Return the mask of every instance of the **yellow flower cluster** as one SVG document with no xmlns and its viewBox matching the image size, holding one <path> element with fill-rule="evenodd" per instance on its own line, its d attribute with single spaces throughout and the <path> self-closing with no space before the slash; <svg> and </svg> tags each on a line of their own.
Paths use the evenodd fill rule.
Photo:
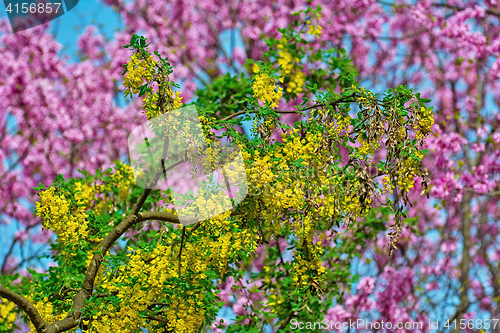
<svg viewBox="0 0 500 333">
<path fill-rule="evenodd" d="M 294 207 L 303 207 L 304 196 L 307 190 L 314 197 L 309 208 L 311 212 L 321 217 L 342 216 L 358 216 L 362 214 L 358 197 L 354 195 L 338 195 L 348 189 L 343 185 L 344 176 L 340 175 L 332 176 L 323 171 L 323 167 L 318 163 L 326 157 L 322 156 L 324 151 L 320 149 L 326 139 L 323 134 L 308 132 L 305 137 L 298 136 L 298 130 L 294 129 L 284 135 L 283 144 L 276 147 L 271 151 L 263 156 L 259 151 L 254 151 L 253 154 L 245 153 L 245 160 L 253 160 L 247 171 L 247 176 L 251 183 L 251 191 L 258 191 L 266 210 L 259 213 L 264 219 L 264 230 L 271 232 L 276 232 L 284 226 L 281 215 L 284 210 Z M 351 193 L 356 193 L 359 182 L 349 182 L 349 189 Z M 318 170 L 313 174 L 301 175 L 306 170 Z M 371 202 L 371 198 L 366 198 L 363 206 Z M 296 162 L 300 159 L 300 165 Z"/>
<path fill-rule="evenodd" d="M 391 184 L 390 180 L 388 176 L 385 176 L 382 178 L 383 182 L 383 193 L 389 193 L 391 189 Z"/>
<path fill-rule="evenodd" d="M 75 198 L 80 199 L 83 203 L 87 209 L 88 209 L 92 208 L 93 202 L 96 198 L 96 194 L 97 192 L 98 194 L 103 187 L 104 186 L 96 184 L 92 186 L 88 184 L 79 182 L 75 182 Z"/>
<path fill-rule="evenodd" d="M 290 75 L 292 72 L 294 68 L 294 59 L 296 63 L 297 62 L 299 61 L 299 57 L 295 57 L 295 60 L 291 53 L 284 49 L 284 47 L 287 42 L 286 38 L 282 38 L 278 44 L 277 45 L 279 57 L 278 60 L 278 64 L 281 65 L 281 69 L 284 76 Z"/>
<path fill-rule="evenodd" d="M 34 306 L 38 311 L 43 320 L 48 324 L 51 324 L 52 322 L 59 321 L 65 318 L 68 312 L 62 312 L 58 314 L 54 314 L 54 310 L 53 306 L 46 296 L 43 300 L 34 301 L 32 293 L 27 298 Z M 34 325 L 30 322 L 29 324 L 31 332 L 36 332 Z M 75 328 L 67 331 L 67 332 L 76 333 L 79 328 Z M 68 300 L 67 304 L 72 301 Z"/>
<path fill-rule="evenodd" d="M 179 277 L 177 266 L 177 255 L 170 246 L 158 244 L 151 252 L 146 252 L 140 249 L 134 250 L 128 246 L 129 261 L 127 266 L 120 266 L 118 274 L 103 274 L 100 286 L 110 292 L 116 292 L 118 297 L 121 301 L 119 307 L 112 304 L 104 304 L 98 316 L 98 320 L 93 322 L 90 332 L 128 332 L 132 330 L 138 330 L 140 326 L 152 329 L 138 313 L 147 309 L 149 303 L 168 297 L 162 292 L 166 285 L 170 284 L 169 279 Z M 196 293 L 188 291 L 184 297 L 172 296 L 168 302 L 168 308 L 164 311 L 170 328 L 177 332 L 192 332 L 199 328 L 199 323 L 203 320 L 204 314 L 202 303 L 204 296 L 203 292 Z M 189 284 L 202 288 L 198 283 L 200 275 L 207 269 L 205 263 L 194 267 L 193 278 Z M 186 243 L 182 259 L 187 260 L 198 260 L 197 256 L 191 259 L 189 251 L 190 244 Z M 129 283 L 131 278 L 138 278 L 137 284 L 125 287 L 119 285 Z M 169 237 L 169 242 L 173 241 L 175 234 Z"/>
<path fill-rule="evenodd" d="M 313 158 L 316 154 L 319 144 L 323 138 L 323 134 L 319 133 L 314 134 L 310 132 L 306 134 L 305 138 L 301 138 L 297 136 L 293 137 L 293 139 L 289 140 L 286 135 L 283 135 L 283 139 L 282 139 L 285 144 L 282 149 L 282 153 L 287 154 L 288 158 L 292 159 L 297 159 L 303 156 L 309 159 Z M 298 131 L 296 128 L 294 132 Z"/>
<path fill-rule="evenodd" d="M 369 141 L 364 141 L 362 137 L 360 135 L 358 139 L 358 140 L 362 145 L 359 149 L 357 154 L 361 157 L 369 157 L 369 155 L 373 156 L 375 154 L 375 150 L 379 148 L 380 144 L 376 141 L 375 140 Z"/>
<path fill-rule="evenodd" d="M 146 113 L 147 119 L 151 119 L 156 117 L 160 115 L 162 113 L 161 112 L 156 104 L 159 98 L 157 91 L 149 96 L 147 96 L 143 99 L 144 105 L 145 110 L 146 108 Z"/>
<path fill-rule="evenodd" d="M 180 96 L 181 92 L 177 91 L 176 90 L 174 100 L 174 104 L 173 108 L 176 109 L 180 108 L 182 105 L 182 101 L 183 97 Z"/>
<path fill-rule="evenodd" d="M 303 87 L 305 83 L 305 74 L 302 72 L 300 70 L 296 64 L 301 60 L 297 57 L 293 57 L 293 55 L 285 49 L 286 42 L 288 43 L 287 39 L 282 37 L 277 45 L 279 57 L 277 61 L 280 66 L 281 64 L 282 76 L 289 76 L 290 80 L 286 91 L 290 93 L 298 94 L 303 91 Z"/>
<path fill-rule="evenodd" d="M 78 197 L 76 208 L 70 201 L 65 198 L 64 194 L 59 195 L 53 186 L 48 189 L 40 193 L 41 200 L 36 203 L 37 216 L 42 217 L 42 224 L 44 228 L 53 230 L 58 237 L 58 241 L 67 244 L 76 245 L 80 239 L 85 238 L 88 234 L 88 223 L 85 219 L 89 216 L 85 212 L 85 206 L 82 199 Z"/>
<path fill-rule="evenodd" d="M 14 311 L 16 306 L 14 303 L 2 298 L 1 297 L 0 308 L 0 326 L 2 326 L 7 329 L 12 327 L 16 319 L 17 315 L 15 311 Z"/>
<path fill-rule="evenodd" d="M 113 271 L 101 266 L 95 286 L 101 292 L 116 293 L 120 301 L 119 306 L 105 302 L 93 309 L 97 312 L 89 332 L 128 332 L 138 330 L 142 327 L 155 331 L 138 313 L 147 309 L 149 304 L 165 299 L 162 316 L 168 321 L 168 328 L 174 332 L 187 333 L 198 331 L 205 315 L 206 309 L 203 302 L 205 295 L 211 291 L 206 289 L 207 269 L 217 269 L 222 274 L 228 267 L 229 261 L 238 251 L 253 252 L 257 246 L 254 232 L 248 231 L 234 232 L 242 221 L 230 220 L 231 210 L 203 222 L 203 227 L 193 232 L 186 233 L 181 254 L 180 249 L 181 241 L 178 234 L 172 231 L 163 235 L 165 243 L 157 243 L 154 248 L 138 249 L 127 248 L 128 263 Z M 222 192 L 219 197 L 208 200 L 204 200 L 208 196 L 199 195 L 194 203 L 194 211 L 204 214 L 214 214 L 220 207 L 225 196 Z M 165 289 L 176 290 L 183 288 L 188 283 L 190 289 L 176 294 L 165 293 Z M 87 259 L 87 265 L 92 257 L 92 251 L 89 251 Z M 237 170 L 228 170 L 228 177 L 231 177 L 231 173 Z M 188 238 L 195 237 L 195 243 Z"/>
<path fill-rule="evenodd" d="M 157 62 L 153 60 L 153 56 L 152 55 L 145 59 L 141 58 L 144 56 L 140 53 L 136 53 L 131 56 L 131 60 L 127 62 L 127 72 L 124 76 L 124 80 L 123 85 L 126 87 L 125 92 L 125 98 L 130 94 L 133 99 L 133 94 L 139 93 L 139 88 L 144 82 L 144 78 L 148 81 L 152 80 L 155 73 L 155 67 Z"/>
<path fill-rule="evenodd" d="M 94 209 L 98 212 L 102 213 L 103 212 L 111 207 L 111 200 L 105 195 L 102 197 L 99 195 L 113 192 L 113 188 L 118 188 L 118 198 L 123 201 L 127 199 L 131 189 L 135 183 L 133 172 L 131 167 L 120 162 L 116 167 L 115 172 L 110 175 L 110 180 L 101 185 L 97 184 L 92 185 L 78 181 L 75 184 L 74 193 L 75 191 L 75 199 L 81 200 L 87 209 Z"/>
<path fill-rule="evenodd" d="M 309 34 L 314 35 L 316 35 L 321 36 L 323 28 L 319 25 L 313 25 L 311 21 L 309 20 L 307 23 L 309 27 Z"/>
<path fill-rule="evenodd" d="M 127 199 L 131 188 L 135 183 L 133 175 L 132 168 L 119 162 L 114 173 L 110 174 L 110 180 L 101 185 L 97 184 L 92 185 L 81 181 L 75 181 L 73 189 L 67 189 L 63 193 L 61 189 L 57 189 L 53 186 L 40 193 L 40 199 L 36 204 L 36 213 L 42 220 L 42 224 L 44 228 L 53 230 L 58 237 L 58 242 L 75 246 L 83 239 L 89 239 L 89 226 L 86 211 L 93 209 L 101 213 L 110 207 L 109 193 L 112 193 L 114 188 L 118 188 L 118 199 L 123 201 Z M 68 252 L 68 256 L 74 256 L 74 253 Z M 104 197 L 98 197 L 103 193 Z"/>
<path fill-rule="evenodd" d="M 279 305 L 285 302 L 285 297 L 281 294 L 273 292 L 275 291 L 275 288 L 270 288 L 268 298 L 272 300 L 266 304 L 271 307 L 276 306 L 274 305 Z M 276 310 L 275 308 L 271 308 L 271 312 L 275 312 Z M 268 269 L 268 266 L 264 267 L 266 268 L 267 267 Z"/>
<path fill-rule="evenodd" d="M 111 175 L 110 183 L 104 189 L 112 190 L 112 187 L 118 187 L 119 191 L 118 195 L 119 199 L 123 201 L 126 200 L 130 192 L 131 187 L 135 184 L 135 182 L 132 168 L 130 166 L 120 163 L 115 173 Z"/>
<path fill-rule="evenodd" d="M 305 74 L 299 70 L 296 70 L 292 75 L 291 73 L 289 85 L 287 88 L 287 92 L 292 92 L 290 93 L 298 94 L 302 92 L 303 90 L 302 86 L 303 87 L 305 83 Z"/>
<path fill-rule="evenodd" d="M 301 230 L 297 230 L 296 234 L 297 234 L 300 243 L 306 245 L 299 251 L 295 250 L 294 255 L 295 261 L 292 266 L 292 270 L 294 285 L 299 288 L 311 284 L 312 280 L 321 281 L 325 278 L 326 268 L 322 266 L 321 255 L 323 252 L 323 248 L 320 241 L 313 245 L 313 238 L 314 222 L 310 215 L 304 217 Z"/>
<path fill-rule="evenodd" d="M 269 102 L 271 107 L 278 107 L 278 104 L 283 94 L 283 89 L 280 87 L 276 87 L 275 81 L 266 73 L 260 71 L 257 64 L 256 66 L 255 64 L 254 71 L 256 74 L 253 84 L 253 89 L 254 93 L 253 97 L 264 102 Z M 279 80 L 282 81 L 282 79 Z"/>
<path fill-rule="evenodd" d="M 271 158 L 267 155 L 262 158 L 259 158 L 260 152 L 256 150 L 255 155 L 256 159 L 253 163 L 248 176 L 252 183 L 259 187 L 269 184 L 274 181 L 276 176 L 273 173 L 269 162 Z"/>
<path fill-rule="evenodd" d="M 408 192 L 414 186 L 414 182 L 413 175 L 411 174 L 409 174 L 405 177 L 401 177 L 403 178 L 398 179 L 398 185 L 399 189 L 405 192 Z"/>
<path fill-rule="evenodd" d="M 403 162 L 403 165 L 399 173 L 398 186 L 401 191 L 407 192 L 413 187 L 415 182 L 414 177 L 415 172 L 418 167 L 419 162 L 411 158 L 409 158 Z M 418 151 L 415 151 L 415 155 L 420 159 L 423 159 L 423 154 Z"/>
<path fill-rule="evenodd" d="M 397 136 L 398 140 L 403 141 L 406 135 L 406 131 L 404 126 L 403 126 L 401 127 L 400 127 L 397 133 Z"/>
<path fill-rule="evenodd" d="M 361 95 L 361 96 L 358 97 L 358 102 L 364 104 L 368 104 L 370 99 L 373 99 L 374 97 L 374 96 L 370 91 L 366 91 L 364 87 L 361 87 L 361 89 L 357 89 L 356 92 L 357 93 Z M 356 89 L 356 88 L 353 84 L 351 88 Z"/>
<path fill-rule="evenodd" d="M 434 123 L 434 119 L 432 114 L 432 110 L 421 107 L 421 110 L 422 114 L 420 117 L 420 121 L 418 125 L 413 128 L 417 131 L 416 136 L 417 140 L 422 138 L 429 133 Z"/>
<path fill-rule="evenodd" d="M 131 60 L 127 62 L 127 68 L 128 72 L 124 75 L 125 97 L 129 95 L 133 98 L 133 94 L 139 93 L 139 87 L 143 85 L 144 81 L 151 83 L 155 74 L 155 67 L 157 66 L 157 62 L 153 60 L 153 56 L 151 55 L 146 57 L 140 53 L 131 55 Z M 148 93 L 150 95 L 143 98 L 145 112 L 148 119 L 154 118 L 173 109 L 176 109 L 182 106 L 182 97 L 180 96 L 181 92 L 177 92 L 173 93 L 169 84 L 166 89 L 166 103 L 165 107 L 162 111 L 157 104 L 159 97 L 158 92 Z"/>
<path fill-rule="evenodd" d="M 296 262 L 294 263 L 292 268 L 294 285 L 298 287 L 302 287 L 310 284 L 313 280 L 317 280 L 321 281 L 324 277 L 326 272 L 326 267 L 322 266 L 320 254 L 321 256 L 323 249 L 320 245 L 311 247 L 313 250 L 311 254 L 315 259 L 311 260 L 309 258 L 298 255 L 296 257 Z M 313 277 L 312 279 L 308 272 L 313 272 Z"/>
<path fill-rule="evenodd" d="M 146 111 L 146 115 L 148 119 L 151 119 L 161 115 L 162 112 L 156 103 L 158 102 L 159 96 L 158 92 L 156 92 L 148 96 L 143 99 L 144 103 L 144 107 Z M 167 104 L 166 112 L 177 109 L 181 107 L 183 103 L 182 102 L 183 97 L 181 96 L 182 92 L 176 91 L 174 95 L 170 87 L 168 87 L 166 91 L 167 91 L 167 98 L 172 99 L 172 104 Z"/>
<path fill-rule="evenodd" d="M 351 119 L 350 115 L 343 116 L 342 114 L 338 113 L 333 117 L 335 117 L 337 124 L 335 127 L 333 123 L 331 128 L 329 131 L 330 135 L 341 135 L 341 132 L 348 129 L 348 128 L 351 124 Z M 351 109 L 350 107 L 347 111 L 348 111 L 352 110 Z"/>
</svg>

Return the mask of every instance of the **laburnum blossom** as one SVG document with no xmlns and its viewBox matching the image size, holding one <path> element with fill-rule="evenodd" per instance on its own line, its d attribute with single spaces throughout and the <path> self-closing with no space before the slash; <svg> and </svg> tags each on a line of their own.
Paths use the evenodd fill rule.
<svg viewBox="0 0 500 333">
<path fill-rule="evenodd" d="M 416 238 L 401 241 L 394 257 L 389 258 L 384 250 L 387 240 L 382 236 L 372 243 L 365 254 L 373 253 L 372 262 L 365 268 L 378 277 L 383 276 L 386 263 L 401 273 L 412 267 L 424 267 L 415 273 L 413 295 L 420 298 L 419 287 L 425 288 L 436 274 L 444 275 L 452 282 L 445 286 L 448 293 L 459 297 L 461 306 L 457 308 L 457 318 L 472 318 L 466 306 L 473 307 L 480 302 L 482 311 L 490 315 L 498 305 L 491 292 L 480 300 L 466 301 L 472 277 L 485 271 L 489 277 L 497 274 L 496 257 L 490 254 L 500 251 L 494 240 L 499 230 L 493 227 L 500 216 L 497 203 L 500 135 L 497 129 L 500 119 L 496 104 L 500 97 L 499 66 L 500 35 L 497 22 L 498 5 L 494 0 L 481 3 L 449 0 L 441 3 L 425 1 L 408 4 L 342 0 L 336 2 L 314 1 L 322 6 L 322 16 L 316 23 L 324 28 L 314 36 L 312 47 L 331 43 L 347 48 L 361 77 L 367 84 L 393 86 L 402 83 L 424 89 L 422 96 L 433 99 L 433 124 L 427 114 L 417 126 L 420 132 L 429 130 L 434 135 L 427 140 L 428 153 L 423 160 L 428 167 L 432 188 L 429 199 L 420 198 L 419 179 L 408 179 L 400 186 L 407 189 L 414 205 L 408 209 L 408 217 L 418 217 L 416 224 L 420 233 Z M 282 28 L 296 19 L 291 13 L 306 5 L 306 1 L 243 1 L 238 6 L 224 2 L 206 1 L 194 4 L 187 1 L 161 2 L 105 0 L 106 4 L 114 7 L 126 23 L 125 31 L 116 34 L 115 39 L 104 45 L 97 35 L 79 45 L 90 58 L 77 64 L 71 64 L 58 57 L 59 46 L 41 27 L 19 34 L 2 34 L 3 58 L 2 110 L 16 119 L 19 130 L 2 138 L 1 160 L 7 159 L 12 149 L 25 158 L 18 162 L 22 169 L 2 169 L 1 204 L 7 217 L 1 222 L 19 220 L 25 229 L 33 222 L 30 209 L 17 203 L 19 198 L 27 198 L 34 204 L 32 188 L 61 172 L 72 174 L 79 168 L 90 169 L 107 166 L 120 155 L 114 148 L 125 146 L 126 130 L 132 128 L 138 106 L 132 103 L 123 110 L 112 103 L 115 89 L 110 79 L 120 80 L 121 67 L 128 59 L 121 46 L 133 31 L 145 31 L 174 64 L 190 63 L 192 68 L 174 73 L 174 79 L 186 80 L 182 91 L 186 101 L 190 100 L 197 86 L 194 79 L 202 70 L 210 80 L 222 73 L 219 58 L 233 56 L 242 64 L 244 56 L 259 60 L 266 48 L 261 36 L 281 37 L 276 28 Z M 220 49 L 219 33 L 227 29 L 240 31 L 246 44 L 244 51 L 225 54 Z M 415 305 L 415 313 L 436 314 L 445 320 L 450 318 L 441 301 Z M 453 231 L 459 234 L 457 250 L 451 259 L 437 259 L 442 253 L 441 245 Z M 400 306 L 408 305 L 405 299 L 376 294 L 374 298 Z M 471 236 L 484 230 L 478 251 L 465 255 L 473 244 Z M 33 239 L 47 242 L 53 234 L 33 228 Z M 104 49 L 109 53 L 109 67 L 94 64 Z M 285 203 L 295 200 L 295 192 L 287 192 L 280 201 Z M 492 132 L 481 135 L 476 130 L 486 123 Z M 342 316 L 341 306 L 336 305 L 327 311 Z M 348 126 L 351 120 L 339 115 L 338 121 Z M 255 259 L 260 272 L 263 257 Z M 490 279 L 491 290 L 496 290 L 495 279 Z M 479 258 L 489 258 L 483 265 Z M 430 239 L 425 234 L 429 232 L 435 235 Z M 334 202 L 326 209 L 334 210 Z M 255 304 L 260 298 L 253 294 Z M 64 100 L 59 94 L 64 90 Z"/>
<path fill-rule="evenodd" d="M 259 67 L 255 63 L 254 67 L 254 71 L 256 74 L 255 79 L 253 84 L 254 98 L 255 98 L 265 103 L 269 103 L 270 107 L 278 107 L 279 102 L 283 94 L 283 87 L 277 87 L 274 79 L 270 77 L 267 73 L 260 71 Z M 282 81 L 282 79 L 279 80 Z"/>
</svg>

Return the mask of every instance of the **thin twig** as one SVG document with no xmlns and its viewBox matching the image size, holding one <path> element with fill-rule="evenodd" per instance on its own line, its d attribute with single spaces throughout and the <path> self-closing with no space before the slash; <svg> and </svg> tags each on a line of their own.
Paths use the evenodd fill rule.
<svg viewBox="0 0 500 333">
<path fill-rule="evenodd" d="M 463 191 L 470 192 L 474 194 L 480 195 L 491 196 L 496 196 L 500 195 L 500 191 L 496 191 L 490 192 L 485 193 L 476 191 L 474 189 L 470 188 L 463 188 Z"/>
<path fill-rule="evenodd" d="M 186 227 L 184 226 L 183 225 L 183 230 L 182 234 L 181 241 L 180 249 L 178 259 L 179 259 L 179 263 L 178 267 L 179 273 L 178 273 L 180 277 L 181 272 L 181 268 L 182 252 L 184 240 Z"/>
</svg>

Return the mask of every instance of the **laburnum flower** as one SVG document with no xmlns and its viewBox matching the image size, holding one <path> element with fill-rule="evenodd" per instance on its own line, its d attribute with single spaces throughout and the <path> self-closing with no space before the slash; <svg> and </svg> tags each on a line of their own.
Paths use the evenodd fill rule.
<svg viewBox="0 0 500 333">
<path fill-rule="evenodd" d="M 416 137 L 417 139 L 421 139 L 424 136 L 429 133 L 434 123 L 434 119 L 432 114 L 432 110 L 421 107 L 422 116 L 421 114 L 420 116 L 420 120 L 419 124 L 414 127 L 415 130 L 417 130 Z"/>
<path fill-rule="evenodd" d="M 154 61 L 152 55 L 145 59 L 141 59 L 142 55 L 141 53 L 131 55 L 131 60 L 127 62 L 127 72 L 124 76 L 124 80 L 123 84 L 126 88 L 124 93 L 126 98 L 129 94 L 133 99 L 133 94 L 139 93 L 139 88 L 144 82 L 144 80 L 148 81 L 152 80 L 154 73 L 154 69 L 156 65 L 156 61 Z"/>
<path fill-rule="evenodd" d="M 290 76 L 290 80 L 286 91 L 290 93 L 298 94 L 303 91 L 303 87 L 305 83 L 305 75 L 296 64 L 301 60 L 297 57 L 293 57 L 293 55 L 285 49 L 285 46 L 288 41 L 283 36 L 277 45 L 279 57 L 277 61 L 281 68 L 281 72 L 283 76 Z"/>
<path fill-rule="evenodd" d="M 306 22 L 308 23 L 309 29 L 309 34 L 314 35 L 316 35 L 321 36 L 323 28 L 319 25 L 313 25 L 310 20 Z"/>
<path fill-rule="evenodd" d="M 278 107 L 278 104 L 283 94 L 283 89 L 280 87 L 276 87 L 274 79 L 270 77 L 267 73 L 261 72 L 257 67 L 257 74 L 253 83 L 253 89 L 254 93 L 253 97 L 264 102 L 269 102 L 271 107 Z"/>
<path fill-rule="evenodd" d="M 89 216 L 85 212 L 85 206 L 82 199 L 78 197 L 76 207 L 63 194 L 59 194 L 54 187 L 51 187 L 40 194 L 41 199 L 36 204 L 37 216 L 42 217 L 42 224 L 45 228 L 53 230 L 58 237 L 58 241 L 67 244 L 76 245 L 80 238 L 85 238 L 88 234 L 88 221 L 84 220 Z"/>
<path fill-rule="evenodd" d="M 10 302 L 3 298 L 1 303 L 0 301 L 0 324 L 8 325 L 15 322 L 17 315 L 18 314 L 14 311 L 16 306 L 13 302 Z"/>
</svg>

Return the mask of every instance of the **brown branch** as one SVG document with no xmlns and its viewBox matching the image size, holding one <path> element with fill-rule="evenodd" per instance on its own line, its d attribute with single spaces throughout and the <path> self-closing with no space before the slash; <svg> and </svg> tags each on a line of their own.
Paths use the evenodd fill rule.
<svg viewBox="0 0 500 333">
<path fill-rule="evenodd" d="M 186 227 L 184 225 L 183 228 L 182 234 L 180 247 L 178 259 L 179 259 L 178 269 L 179 271 L 178 273 L 180 277 L 181 271 L 182 249 L 183 249 L 185 234 Z"/>
<path fill-rule="evenodd" d="M 131 227 L 137 222 L 139 212 L 160 176 L 165 171 L 159 166 L 153 178 L 147 186 L 132 209 L 125 219 L 121 222 L 100 242 L 100 253 L 94 255 L 91 260 L 83 281 L 82 287 L 77 293 L 73 300 L 73 305 L 71 310 L 64 319 L 54 322 L 47 327 L 46 333 L 58 333 L 66 331 L 78 326 L 82 311 L 86 301 L 92 296 L 94 287 L 94 282 L 101 264 L 106 254 L 113 244 Z M 168 148 L 168 139 L 164 142 L 163 157 L 166 153 Z M 168 169 L 173 168 L 175 165 L 184 162 L 182 160 L 166 168 Z"/>
<path fill-rule="evenodd" d="M 0 296 L 12 302 L 18 306 L 27 315 L 31 322 L 39 333 L 45 333 L 47 328 L 47 324 L 42 318 L 36 308 L 24 297 L 0 285 Z"/>
<path fill-rule="evenodd" d="M 189 230 L 192 232 L 193 232 L 198 229 L 201 225 L 201 222 L 198 222 L 193 226 L 194 227 Z"/>
<path fill-rule="evenodd" d="M 166 325 L 169 325 L 169 323 L 166 319 L 159 316 L 154 315 L 150 314 L 143 314 L 145 315 L 142 315 L 148 319 L 157 321 Z M 165 328 L 165 332 L 170 333 L 174 332 L 172 331 L 174 330 L 170 329 Z"/>
<path fill-rule="evenodd" d="M 474 189 L 470 188 L 463 188 L 463 192 L 464 191 L 479 195 L 492 196 L 498 196 L 500 195 L 500 191 L 496 191 L 490 192 L 485 193 L 476 191 Z"/>
<path fill-rule="evenodd" d="M 170 213 L 160 212 L 155 212 L 142 212 L 137 214 L 137 218 L 136 223 L 138 223 L 150 220 L 155 220 L 174 223 L 180 223 L 178 216 Z"/>
<path fill-rule="evenodd" d="M 471 203 L 470 205 L 471 197 L 470 193 L 465 193 L 462 202 L 461 212 L 462 218 L 461 235 L 462 233 L 463 241 L 462 258 L 459 265 L 460 271 L 460 276 L 459 280 L 461 285 L 460 290 L 460 302 L 455 313 L 454 318 L 460 319 L 466 311 L 470 304 L 470 301 L 468 297 L 469 283 L 468 274 L 469 276 L 469 268 L 471 261 L 470 251 L 472 243 L 471 240 Z M 460 329 L 456 328 L 452 332 L 458 333 Z"/>
<path fill-rule="evenodd" d="M 114 291 L 110 293 L 94 293 L 93 295 L 97 297 L 103 297 L 114 296 L 118 295 L 118 291 Z"/>
<path fill-rule="evenodd" d="M 172 305 L 168 303 L 156 302 L 151 302 L 153 303 L 149 303 L 147 306 L 149 307 L 147 308 L 158 305 L 163 306 L 168 306 Z"/>
<path fill-rule="evenodd" d="M 432 6 L 437 7 L 443 7 L 457 11 L 463 11 L 468 8 L 453 6 L 446 3 L 444 4 L 433 3 Z M 485 11 L 485 13 L 495 16 L 500 17 L 500 11 L 495 10 L 486 8 Z"/>
</svg>

